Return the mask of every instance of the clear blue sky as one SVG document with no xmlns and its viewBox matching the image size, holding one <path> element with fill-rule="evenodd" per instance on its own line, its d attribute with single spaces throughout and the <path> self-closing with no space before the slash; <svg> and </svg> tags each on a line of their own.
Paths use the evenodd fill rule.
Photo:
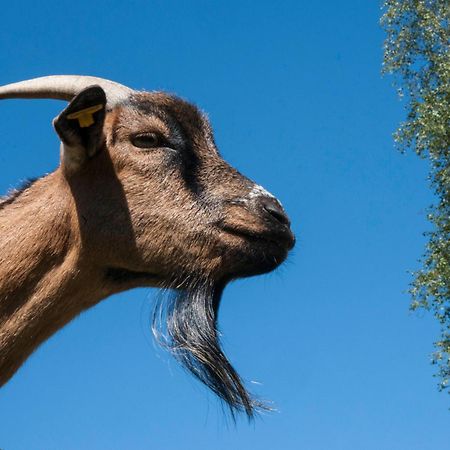
<svg viewBox="0 0 450 450">
<path fill-rule="evenodd" d="M 438 393 L 429 357 L 439 330 L 429 315 L 408 313 L 408 283 L 423 249 L 426 207 L 433 201 L 426 180 L 427 163 L 412 155 L 400 155 L 393 147 L 391 134 L 405 113 L 389 81 L 380 76 L 383 34 L 379 27 L 380 8 L 378 1 L 185 1 L 142 0 L 125 2 L 51 1 L 3 2 L 0 35 L 0 84 L 48 74 L 89 74 L 109 78 L 136 88 L 169 90 L 193 101 L 209 113 L 221 151 L 228 161 L 281 198 L 290 215 L 299 241 L 288 262 L 274 274 L 236 282 L 225 291 L 220 320 L 227 354 L 245 379 L 261 382 L 252 389 L 275 402 L 278 410 L 249 425 L 242 419 L 234 427 L 225 417 L 218 401 L 153 344 L 149 329 L 149 315 L 156 292 L 144 289 L 117 295 L 84 314 L 41 346 L 0 393 L 0 448 L 5 450 L 146 449 L 169 450 L 281 449 L 286 450 L 433 450 L 449 448 L 449 396 Z M 63 102 L 13 100 L 0 102 L 0 190 L 2 194 L 26 178 L 52 171 L 58 165 L 58 141 L 50 123 L 63 107 Z"/>
</svg>

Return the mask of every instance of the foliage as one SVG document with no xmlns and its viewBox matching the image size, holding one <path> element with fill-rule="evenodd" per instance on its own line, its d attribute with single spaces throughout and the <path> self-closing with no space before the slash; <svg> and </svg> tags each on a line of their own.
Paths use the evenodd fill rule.
<svg viewBox="0 0 450 450">
<path fill-rule="evenodd" d="M 433 226 L 432 231 L 426 234 L 428 241 L 422 261 L 422 267 L 414 276 L 410 291 L 412 295 L 411 309 L 424 308 L 433 312 L 441 327 L 442 332 L 431 361 L 437 365 L 441 389 L 448 389 L 450 377 L 450 44 L 450 4 L 449 0 L 387 0 L 384 4 L 384 14 L 381 20 L 382 25 L 387 34 L 384 46 L 384 57 L 383 72 L 394 74 L 400 96 L 404 96 L 407 102 L 407 117 L 395 134 L 395 139 L 401 150 L 413 149 L 420 157 L 428 159 L 430 166 L 429 178 L 436 195 L 436 203 L 430 209 L 428 217 Z"/>
</svg>

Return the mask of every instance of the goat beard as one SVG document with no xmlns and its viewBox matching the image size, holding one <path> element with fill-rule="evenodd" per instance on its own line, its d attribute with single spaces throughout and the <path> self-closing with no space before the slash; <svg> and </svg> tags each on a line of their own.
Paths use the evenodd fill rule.
<svg viewBox="0 0 450 450">
<path fill-rule="evenodd" d="M 242 380 L 225 355 L 220 345 L 220 335 L 217 325 L 218 310 L 224 286 L 220 286 L 207 279 L 198 279 L 194 281 L 190 280 L 187 288 L 167 291 L 168 295 L 160 295 L 153 314 L 152 329 L 154 336 L 161 345 L 169 350 L 185 369 L 204 384 L 226 403 L 230 410 L 231 415 L 234 420 L 236 412 L 244 412 L 251 420 L 258 410 L 266 410 L 271 409 L 255 398 L 246 389 Z"/>
</svg>

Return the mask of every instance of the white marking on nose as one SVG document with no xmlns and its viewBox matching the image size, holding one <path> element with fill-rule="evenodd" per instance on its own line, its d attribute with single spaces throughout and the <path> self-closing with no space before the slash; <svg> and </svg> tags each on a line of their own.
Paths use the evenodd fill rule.
<svg viewBox="0 0 450 450">
<path fill-rule="evenodd" d="M 276 199 L 276 197 L 266 190 L 266 189 L 259 185 L 255 184 L 250 192 L 249 191 L 248 197 L 250 200 L 256 198 L 256 197 L 265 196 L 274 199 Z"/>
</svg>

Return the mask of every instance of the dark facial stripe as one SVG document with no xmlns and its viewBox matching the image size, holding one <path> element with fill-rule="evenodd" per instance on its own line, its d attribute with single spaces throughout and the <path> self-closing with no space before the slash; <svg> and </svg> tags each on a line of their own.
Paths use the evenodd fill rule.
<svg viewBox="0 0 450 450">
<path fill-rule="evenodd" d="M 181 162 L 180 170 L 187 189 L 197 197 L 201 197 L 205 189 L 199 180 L 199 173 L 201 169 L 201 161 L 189 143 L 192 141 L 192 136 L 193 130 L 187 129 L 183 124 L 181 120 L 177 118 L 177 113 L 174 112 L 169 105 L 159 105 L 149 101 L 136 101 L 130 100 L 131 106 L 137 109 L 146 115 L 150 116 L 154 116 L 163 121 L 170 131 L 170 134 L 177 137 L 176 141 L 181 141 L 179 146 L 183 148 L 178 148 Z M 177 105 L 185 105 L 182 111 L 178 111 L 178 115 L 181 114 L 185 115 L 188 123 L 202 123 L 204 119 L 200 112 L 191 105 L 186 104 L 177 98 Z M 203 135 L 204 131 L 199 129 L 198 132 Z"/>
</svg>

